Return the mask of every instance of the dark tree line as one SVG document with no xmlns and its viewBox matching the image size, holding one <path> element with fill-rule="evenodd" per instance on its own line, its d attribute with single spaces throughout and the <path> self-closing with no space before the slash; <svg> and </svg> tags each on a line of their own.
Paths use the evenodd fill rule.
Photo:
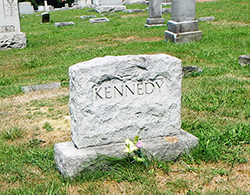
<svg viewBox="0 0 250 195">
<path fill-rule="evenodd" d="M 65 3 L 68 3 L 70 7 L 71 5 L 74 1 L 75 0 L 47 0 L 48 5 L 52 5 L 55 9 L 56 8 L 64 7 Z M 35 10 L 37 10 L 38 6 L 43 5 L 44 5 L 44 0 L 18 0 L 19 2 L 30 1 Z"/>
</svg>

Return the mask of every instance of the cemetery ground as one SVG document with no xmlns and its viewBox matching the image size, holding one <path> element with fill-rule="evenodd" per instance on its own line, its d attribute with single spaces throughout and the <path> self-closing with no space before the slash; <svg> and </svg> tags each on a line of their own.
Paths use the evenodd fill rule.
<svg viewBox="0 0 250 195">
<path fill-rule="evenodd" d="M 183 44 L 175 44 L 168 42 L 164 42 L 164 32 L 168 27 L 147 28 L 143 27 L 149 12 L 131 13 L 124 13 L 120 12 L 100 14 L 95 12 L 88 12 L 89 8 L 54 12 L 50 12 L 51 22 L 41 24 L 41 17 L 39 13 L 21 16 L 21 24 L 22 32 L 26 33 L 28 45 L 25 49 L 0 51 L 0 124 L 0 194 L 179 194 L 250 194 L 250 98 L 250 66 L 239 66 L 237 56 L 250 54 L 250 2 L 246 0 L 219 0 L 212 2 L 196 3 L 196 17 L 215 16 L 215 21 L 199 22 L 199 28 L 203 33 L 201 41 Z M 70 119 L 68 107 L 68 67 L 83 61 L 108 55 L 153 54 L 159 53 L 169 54 L 182 60 L 183 66 L 198 66 L 204 70 L 200 73 L 192 73 L 182 79 L 182 129 L 194 135 L 199 138 L 199 145 L 189 154 L 184 155 L 173 162 L 166 162 L 155 159 L 149 159 L 149 167 L 139 162 L 131 163 L 126 158 L 118 159 L 101 156 L 93 162 L 93 166 L 83 171 L 81 175 L 73 179 L 63 178 L 57 170 L 54 161 L 53 144 L 71 140 L 70 129 Z M 53 82 L 62 82 L 62 88 L 55 90 L 40 91 L 22 94 L 21 86 L 44 84 Z M 95 15 L 99 17 L 107 17 L 110 21 L 106 23 L 91 24 L 88 20 L 79 19 L 83 15 Z M 53 23 L 73 21 L 75 26 L 55 27 Z M 126 5 L 127 9 L 146 9 L 145 4 Z M 163 16 L 167 22 L 172 17 L 168 14 Z"/>
</svg>

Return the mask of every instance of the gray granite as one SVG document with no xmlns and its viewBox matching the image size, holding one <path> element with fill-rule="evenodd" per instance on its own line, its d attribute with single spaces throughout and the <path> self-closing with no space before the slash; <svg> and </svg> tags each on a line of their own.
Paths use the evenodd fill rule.
<svg viewBox="0 0 250 195">
<path fill-rule="evenodd" d="M 194 0 L 172 0 L 172 8 L 171 19 L 168 23 L 168 30 L 164 32 L 165 36 L 165 41 L 171 41 L 175 43 L 183 43 L 201 40 L 202 36 L 202 32 L 198 30 L 200 29 L 198 27 L 198 22 L 195 18 L 195 5 L 196 1 Z"/>
<path fill-rule="evenodd" d="M 59 171 L 66 177 L 73 177 L 79 173 L 83 168 L 83 164 L 97 157 L 98 154 L 120 157 L 125 156 L 124 152 L 125 146 L 124 141 L 128 138 L 132 140 L 135 136 L 139 135 L 141 141 L 144 149 L 148 150 L 155 158 L 172 160 L 176 158 L 184 152 L 189 152 L 191 148 L 198 144 L 197 138 L 181 129 L 181 91 L 182 71 L 181 60 L 165 54 L 157 54 L 155 55 L 142 55 L 110 56 L 102 57 L 79 63 L 69 68 L 70 85 L 69 83 L 70 94 L 69 105 L 71 121 L 71 128 L 72 142 L 68 142 L 55 144 L 55 161 Z"/>
<path fill-rule="evenodd" d="M 2 0 L 1 2 L 0 0 L 0 50 L 12 49 L 23 48 L 27 46 L 26 36 L 25 33 L 21 33 L 19 14 L 18 5 L 18 1 L 16 0 L 10 1 L 6 0 Z"/>
<path fill-rule="evenodd" d="M 122 157 L 125 155 L 124 151 L 125 147 L 125 143 L 119 143 L 101 146 L 78 149 L 74 146 L 73 142 L 66 142 L 62 143 L 55 144 L 54 151 L 55 149 L 55 154 L 54 158 L 58 169 L 64 177 L 73 177 L 79 174 L 83 169 L 85 164 L 87 165 L 89 161 L 95 159 L 99 153 L 100 154 L 109 156 Z M 160 138 L 141 141 L 143 148 L 152 154 L 156 159 L 163 160 L 173 160 L 182 154 L 189 152 L 191 148 L 195 147 L 198 143 L 198 139 L 194 136 L 182 130 L 179 135 L 173 136 L 169 136 L 164 138 Z"/>
<path fill-rule="evenodd" d="M 181 124 L 180 117 L 181 107 L 180 103 L 181 99 L 181 85 L 182 69 L 180 60 L 171 56 L 163 54 L 154 55 L 108 56 L 102 58 L 98 58 L 77 64 L 69 68 L 70 84 L 70 99 L 69 103 L 71 118 L 71 124 L 72 140 L 77 148 L 81 148 L 122 142 L 128 137 L 132 138 L 139 134 L 142 140 L 179 134 Z"/>
<path fill-rule="evenodd" d="M 146 22 L 145 27 L 164 26 L 166 26 L 165 21 L 164 17 L 163 19 L 162 16 L 162 4 L 161 0 L 151 0 L 153 1 L 149 1 L 149 18 L 146 19 Z"/>
</svg>

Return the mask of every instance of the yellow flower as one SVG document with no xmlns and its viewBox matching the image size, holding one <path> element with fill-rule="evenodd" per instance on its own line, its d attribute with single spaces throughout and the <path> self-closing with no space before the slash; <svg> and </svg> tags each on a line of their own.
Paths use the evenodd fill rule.
<svg viewBox="0 0 250 195">
<path fill-rule="evenodd" d="M 125 140 L 126 148 L 124 151 L 124 152 L 131 153 L 137 150 L 138 150 L 138 149 L 134 143 L 129 139 L 127 139 Z"/>
</svg>

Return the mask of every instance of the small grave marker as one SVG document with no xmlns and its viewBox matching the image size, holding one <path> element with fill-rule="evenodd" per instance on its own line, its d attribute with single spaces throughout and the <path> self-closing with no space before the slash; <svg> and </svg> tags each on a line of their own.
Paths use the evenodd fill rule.
<svg viewBox="0 0 250 195">
<path fill-rule="evenodd" d="M 53 89 L 57 89 L 61 87 L 61 83 L 59 82 L 55 83 L 45 84 L 40 85 L 26 86 L 22 87 L 21 90 L 25 93 L 31 92 L 33 91 L 46 90 Z"/>
<path fill-rule="evenodd" d="M 42 23 L 46 23 L 50 22 L 50 14 L 46 12 L 47 13 L 42 13 L 41 15 L 42 19 Z"/>
<path fill-rule="evenodd" d="M 122 12 L 127 13 L 136 13 L 145 12 L 145 10 L 143 9 L 127 9 Z"/>
<path fill-rule="evenodd" d="M 98 23 L 109 22 L 109 19 L 105 17 L 101 18 L 99 18 L 89 19 L 89 22 L 92 23 Z"/>
<path fill-rule="evenodd" d="M 55 23 L 55 27 L 56 27 L 60 26 L 58 27 L 63 26 L 75 25 L 75 23 L 71 21 L 72 22 L 63 22 Z"/>
<path fill-rule="evenodd" d="M 212 16 L 210 17 L 201 17 L 196 20 L 200 21 L 214 21 L 214 17 Z"/>
<path fill-rule="evenodd" d="M 98 17 L 95 15 L 86 15 L 84 16 L 80 16 L 81 19 L 94 18 Z"/>
</svg>

